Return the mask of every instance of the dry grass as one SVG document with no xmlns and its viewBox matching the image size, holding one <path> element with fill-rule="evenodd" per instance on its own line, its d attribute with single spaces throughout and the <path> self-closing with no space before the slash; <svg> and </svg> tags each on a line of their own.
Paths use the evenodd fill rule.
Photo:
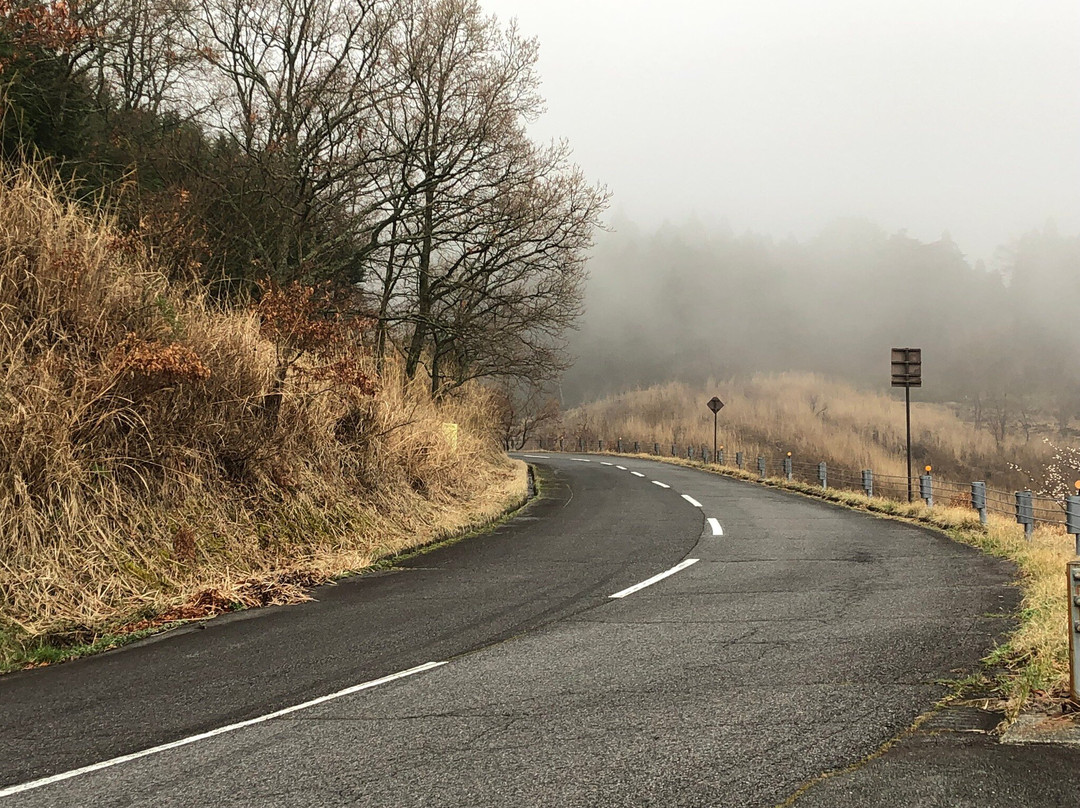
<svg viewBox="0 0 1080 808">
<path fill-rule="evenodd" d="M 591 442 L 600 437 L 611 444 L 617 439 L 660 444 L 664 452 L 673 444 L 712 447 L 713 418 L 704 403 L 717 393 L 726 404 L 719 417 L 719 443 L 733 452 L 738 448 L 750 458 L 760 455 L 776 458 L 789 451 L 804 462 L 826 462 L 832 467 L 855 469 L 871 468 L 878 474 L 905 475 L 905 428 L 903 401 L 813 374 L 785 373 L 707 383 L 699 388 L 680 383 L 664 384 L 611 397 L 566 412 L 561 426 L 567 438 L 582 436 Z M 1021 488 L 1028 483 L 1009 463 L 1032 469 L 1043 467 L 1050 452 L 1040 441 L 1025 442 L 1021 436 L 1010 436 L 1000 447 L 990 433 L 960 419 L 952 407 L 914 402 L 913 407 L 913 449 L 918 468 L 929 462 L 940 476 L 961 482 L 980 479 L 1000 488 Z"/>
<path fill-rule="evenodd" d="M 115 232 L 110 223 L 64 202 L 40 177 L 26 171 L 0 181 L 0 669 L 21 660 L 27 648 L 43 642 L 90 642 L 102 632 L 208 595 L 227 603 L 300 597 L 298 582 L 316 582 L 496 516 L 525 493 L 524 469 L 497 450 L 487 394 L 474 388 L 436 406 L 421 383 L 408 386 L 392 366 L 376 384 L 350 384 L 359 364 L 371 379 L 374 366 L 352 347 L 322 358 L 332 369 L 348 359 L 352 376 L 334 377 L 297 364 L 280 384 L 281 352 L 253 311 L 220 311 L 196 289 L 172 289 L 150 255 Z M 455 439 L 443 425 L 459 424 Z"/>
</svg>

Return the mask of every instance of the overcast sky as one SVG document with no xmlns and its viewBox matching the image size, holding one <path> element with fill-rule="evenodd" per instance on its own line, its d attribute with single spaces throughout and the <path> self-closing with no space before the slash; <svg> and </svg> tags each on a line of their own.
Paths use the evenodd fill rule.
<svg viewBox="0 0 1080 808">
<path fill-rule="evenodd" d="M 946 228 L 969 257 L 990 259 L 996 246 L 1053 218 L 1063 233 L 1080 232 L 1080 3 L 1076 0 L 618 0 L 480 0 L 485 8 L 505 21 L 517 17 L 522 33 L 539 38 L 547 114 L 534 130 L 539 137 L 568 137 L 584 170 L 614 191 L 613 210 L 647 225 L 696 215 L 705 223 L 727 220 L 732 227 L 806 238 L 838 216 L 861 216 L 924 240 L 935 240 Z"/>
</svg>

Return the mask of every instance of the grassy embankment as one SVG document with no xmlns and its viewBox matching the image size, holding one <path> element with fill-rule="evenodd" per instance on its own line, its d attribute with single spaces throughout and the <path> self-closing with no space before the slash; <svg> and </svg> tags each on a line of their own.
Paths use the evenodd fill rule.
<svg viewBox="0 0 1080 808">
<path fill-rule="evenodd" d="M 744 451 L 749 459 L 760 454 L 775 458 L 790 450 L 801 461 L 855 469 L 871 468 L 879 475 L 905 475 L 905 430 L 903 401 L 881 393 L 859 390 L 846 383 L 804 373 L 785 373 L 714 382 L 697 387 L 676 382 L 617 395 L 567 411 L 561 425 L 566 437 L 582 435 L 590 439 L 659 442 L 664 452 L 671 443 L 712 447 L 713 418 L 704 403 L 718 393 L 726 405 L 719 415 L 719 444 Z M 931 462 L 936 474 L 959 483 L 979 479 L 999 488 L 1019 488 L 1029 484 L 1024 476 L 1010 467 L 1010 463 L 1032 469 L 1043 466 L 1052 452 L 1039 438 L 1026 441 L 1016 430 L 1000 445 L 989 432 L 962 420 L 950 406 L 913 402 L 913 453 L 918 467 Z"/>
<path fill-rule="evenodd" d="M 728 406 L 721 413 L 723 444 L 746 451 L 748 457 L 791 449 L 798 456 L 850 468 L 872 467 L 890 474 L 904 475 L 902 406 L 886 396 L 860 392 L 844 384 L 805 374 L 783 374 L 695 389 L 674 383 L 607 399 L 567 412 L 562 423 L 568 436 L 581 429 L 606 438 L 712 446 L 712 417 L 703 405 L 717 388 Z M 1013 519 L 991 514 L 985 528 L 969 508 L 905 503 L 775 478 L 765 483 L 886 516 L 904 519 L 940 529 L 955 540 L 1016 563 L 1022 599 L 1016 631 L 987 658 L 991 666 L 1006 670 L 998 682 L 1010 716 L 1026 706 L 1044 706 L 1068 696 L 1068 611 L 1065 564 L 1074 557 L 1074 540 L 1058 526 L 1040 526 L 1029 543 Z M 1000 448 L 990 435 L 961 421 L 949 407 L 922 404 L 915 407 L 916 441 L 937 472 L 948 468 L 954 480 L 985 478 L 1001 486 L 1022 484 L 1023 478 L 1009 468 L 1009 459 L 1019 458 L 1024 466 L 1036 469 L 1047 458 L 1042 443 L 1026 444 L 1015 438 Z M 726 468 L 720 473 L 756 481 L 757 474 Z M 688 464 L 684 459 L 662 458 L 669 462 Z"/>
<path fill-rule="evenodd" d="M 506 460 L 492 434 L 488 397 L 477 387 L 435 405 L 422 384 L 407 386 L 393 366 L 376 378 L 374 364 L 346 339 L 301 352 L 295 331 L 309 325 L 284 296 L 274 312 L 216 308 L 199 288 L 176 288 L 143 249 L 115 231 L 108 220 L 65 203 L 39 178 L 25 172 L 0 182 L 0 671 L 59 660 L 121 642 L 171 620 L 195 618 L 238 607 L 301 600 L 306 588 L 392 555 L 489 522 L 525 498 L 525 468 Z"/>
</svg>

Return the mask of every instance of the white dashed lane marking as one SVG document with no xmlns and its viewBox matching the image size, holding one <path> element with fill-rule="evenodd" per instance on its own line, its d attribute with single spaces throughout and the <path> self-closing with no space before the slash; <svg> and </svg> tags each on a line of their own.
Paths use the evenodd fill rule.
<svg viewBox="0 0 1080 808">
<path fill-rule="evenodd" d="M 658 582 L 698 562 L 699 559 L 693 558 L 685 560 L 671 569 L 652 577 L 640 583 L 609 596 L 612 599 L 620 599 L 641 590 Z"/>
</svg>

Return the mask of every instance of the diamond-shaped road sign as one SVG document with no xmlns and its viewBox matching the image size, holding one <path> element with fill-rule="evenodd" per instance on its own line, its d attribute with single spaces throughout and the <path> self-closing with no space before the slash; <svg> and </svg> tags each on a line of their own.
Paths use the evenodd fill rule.
<svg viewBox="0 0 1080 808">
<path fill-rule="evenodd" d="M 714 396 L 712 399 L 707 402 L 708 408 L 715 414 L 724 407 L 724 403 L 717 397 Z"/>
</svg>

